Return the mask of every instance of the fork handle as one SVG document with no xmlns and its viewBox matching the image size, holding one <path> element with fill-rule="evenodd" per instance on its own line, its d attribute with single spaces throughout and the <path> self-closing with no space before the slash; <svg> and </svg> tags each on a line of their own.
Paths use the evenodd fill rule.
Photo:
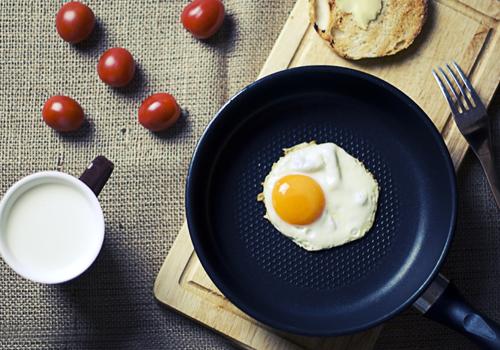
<svg viewBox="0 0 500 350">
<path fill-rule="evenodd" d="M 499 175 L 496 168 L 491 146 L 491 145 L 488 141 L 488 145 L 484 148 L 487 149 L 483 152 L 478 152 L 476 153 L 483 169 L 485 173 L 492 192 L 496 203 L 498 208 L 500 208 L 500 180 Z"/>
</svg>

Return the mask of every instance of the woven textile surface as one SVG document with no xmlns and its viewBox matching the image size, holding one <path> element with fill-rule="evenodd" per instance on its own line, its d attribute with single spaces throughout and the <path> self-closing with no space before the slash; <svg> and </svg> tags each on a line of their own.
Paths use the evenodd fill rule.
<svg viewBox="0 0 500 350">
<path fill-rule="evenodd" d="M 0 260 L 0 347 L 6 349 L 227 349 L 234 348 L 224 338 L 163 307 L 154 300 L 152 293 L 154 279 L 184 219 L 183 205 L 185 178 L 192 151 L 203 130 L 218 108 L 234 93 L 255 79 L 292 7 L 295 0 L 224 0 L 228 15 L 221 32 L 205 43 L 194 39 L 179 24 L 179 16 L 186 0 L 86 1 L 98 17 L 98 25 L 90 39 L 81 45 L 72 46 L 59 39 L 54 26 L 54 17 L 62 1 L 1 0 L 0 8 L 0 193 L 4 193 L 14 181 L 35 171 L 58 170 L 77 176 L 96 155 L 103 154 L 115 163 L 115 171 L 100 196 L 106 222 L 106 237 L 102 252 L 90 270 L 74 281 L 58 286 L 40 285 L 21 279 Z M 459 174 L 460 192 L 460 218 L 456 238 L 444 270 L 452 278 L 479 309 L 500 321 L 499 283 L 500 267 L 496 253 L 500 247 L 500 217 L 476 159 L 469 154 Z M 471 349 L 472 345 L 456 334 L 423 318 L 411 310 L 387 323 L 376 346 L 381 349 Z M 151 134 L 137 123 L 137 111 L 141 101 L 149 94 L 166 90 L 176 97 L 183 109 L 183 116 L 174 128 L 159 135 Z M 84 108 L 88 122 L 79 132 L 60 136 L 42 123 L 41 110 L 45 100 L 55 94 L 69 95 L 78 100 Z M 131 85 L 123 89 L 111 89 L 100 82 L 95 69 L 98 58 L 105 48 L 121 46 L 130 50 L 138 62 L 138 71 Z M 500 141 L 500 104 L 497 98 L 490 110 L 495 117 L 495 137 Z"/>
</svg>

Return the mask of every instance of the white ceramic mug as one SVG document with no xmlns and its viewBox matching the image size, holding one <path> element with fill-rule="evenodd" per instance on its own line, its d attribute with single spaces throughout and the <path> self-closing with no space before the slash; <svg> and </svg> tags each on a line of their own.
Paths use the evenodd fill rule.
<svg viewBox="0 0 500 350">
<path fill-rule="evenodd" d="M 97 197 L 113 170 L 113 163 L 99 155 L 87 168 L 79 179 L 64 173 L 53 171 L 40 172 L 24 177 L 9 188 L 0 202 L 0 253 L 6 263 L 21 276 L 36 282 L 51 284 L 66 282 L 80 275 L 94 262 L 102 247 L 105 229 L 103 213 Z"/>
</svg>

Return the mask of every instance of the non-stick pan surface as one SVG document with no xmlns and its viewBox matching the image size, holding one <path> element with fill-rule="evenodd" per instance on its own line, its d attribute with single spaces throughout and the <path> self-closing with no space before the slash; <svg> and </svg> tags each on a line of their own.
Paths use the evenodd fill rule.
<svg viewBox="0 0 500 350">
<path fill-rule="evenodd" d="M 456 213 L 456 188 L 454 170 L 446 147 L 440 135 L 424 112 L 402 92 L 378 78 L 357 71 L 336 67 L 312 66 L 283 71 L 260 80 L 241 91 L 220 110 L 203 135 L 195 151 L 189 172 L 186 195 L 187 220 L 194 247 L 207 273 L 219 289 L 238 307 L 256 319 L 272 327 L 299 334 L 327 336 L 345 334 L 374 326 L 408 307 L 423 291 L 438 271 L 453 236 Z M 282 235 L 264 218 L 264 204 L 255 200 L 262 189 L 261 184 L 272 165 L 283 154 L 281 149 L 312 140 L 336 143 L 362 162 L 375 175 L 380 187 L 380 198 L 374 226 L 362 239 L 340 247 L 318 252 L 307 252 Z"/>
</svg>

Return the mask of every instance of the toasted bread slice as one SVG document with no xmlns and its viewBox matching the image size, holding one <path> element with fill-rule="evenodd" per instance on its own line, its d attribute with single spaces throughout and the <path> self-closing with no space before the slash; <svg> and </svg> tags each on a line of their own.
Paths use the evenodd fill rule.
<svg viewBox="0 0 500 350">
<path fill-rule="evenodd" d="M 392 55 L 410 46 L 421 31 L 427 15 L 427 0 L 382 0 L 382 8 L 376 19 L 369 22 L 366 28 L 362 28 L 355 20 L 353 14 L 342 11 L 336 4 L 336 0 L 310 0 L 310 17 L 315 29 L 322 38 L 328 41 L 334 50 L 342 57 L 355 60 L 364 58 L 385 56 Z"/>
</svg>

